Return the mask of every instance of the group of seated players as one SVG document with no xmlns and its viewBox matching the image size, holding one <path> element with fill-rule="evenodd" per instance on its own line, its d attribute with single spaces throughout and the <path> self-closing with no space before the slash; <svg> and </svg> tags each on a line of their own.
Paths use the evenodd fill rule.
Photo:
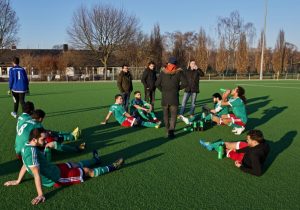
<svg viewBox="0 0 300 210">
<path fill-rule="evenodd" d="M 75 146 L 68 145 L 68 142 L 73 142 L 80 138 L 80 131 L 78 127 L 72 132 L 67 132 L 53 131 L 45 129 L 42 124 L 45 117 L 45 111 L 38 109 L 35 110 L 32 102 L 25 102 L 23 113 L 18 119 L 15 149 L 17 157 L 22 160 L 23 164 L 17 180 L 9 181 L 4 184 L 5 186 L 18 185 L 27 171 L 34 177 L 36 187 L 38 196 L 32 200 L 32 204 L 36 204 L 46 201 L 42 191 L 42 185 L 49 187 L 53 186 L 57 187 L 67 185 L 82 183 L 85 177 L 95 177 L 119 169 L 124 162 L 123 157 L 111 164 L 106 166 L 91 167 L 101 163 L 98 152 L 94 149 L 91 159 L 81 161 L 77 163 L 71 162 L 59 164 L 55 164 L 51 163 L 51 150 L 56 150 L 64 152 L 79 152 L 85 149 L 85 143 Z M 201 112 L 188 118 L 180 114 L 178 118 L 189 126 L 199 123 L 202 128 L 207 124 L 226 125 L 231 126 L 234 134 L 239 135 L 244 131 L 247 121 L 245 90 L 242 87 L 238 86 L 231 90 L 224 90 L 223 94 L 215 93 L 212 95 L 214 108 L 210 109 L 206 106 L 203 107 Z M 209 142 L 200 139 L 200 144 L 209 151 L 216 150 L 221 158 L 225 155 L 235 161 L 235 166 L 239 168 L 243 171 L 258 176 L 262 175 L 262 171 L 263 165 L 269 152 L 269 147 L 264 138 L 263 133 L 259 130 L 250 130 L 247 135 L 246 142 L 242 141 L 238 142 L 226 142 L 220 140 Z M 160 127 L 161 123 L 154 114 L 152 105 L 141 99 L 141 91 L 136 91 L 130 106 L 130 113 L 126 112 L 123 106 L 123 100 L 122 95 L 118 94 L 115 97 L 115 103 L 111 106 L 105 120 L 100 124 L 106 124 L 112 115 L 121 126 L 126 127 L 140 126 L 158 128 Z M 228 111 L 231 106 L 231 113 Z"/>
</svg>

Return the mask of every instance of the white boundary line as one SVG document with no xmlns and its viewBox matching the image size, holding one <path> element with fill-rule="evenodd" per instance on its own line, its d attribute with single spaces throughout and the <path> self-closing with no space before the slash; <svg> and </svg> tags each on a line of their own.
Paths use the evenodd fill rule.
<svg viewBox="0 0 300 210">
<path fill-rule="evenodd" d="M 297 87 L 291 87 L 277 86 L 270 86 L 266 85 L 252 84 L 254 85 L 250 84 L 235 84 L 238 85 L 245 86 L 260 87 L 275 88 L 290 89 L 300 89 L 300 86 L 299 88 Z"/>
</svg>

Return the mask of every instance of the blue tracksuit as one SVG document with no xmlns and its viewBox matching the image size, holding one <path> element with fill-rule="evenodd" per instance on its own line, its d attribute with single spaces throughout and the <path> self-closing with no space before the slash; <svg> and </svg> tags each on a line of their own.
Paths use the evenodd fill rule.
<svg viewBox="0 0 300 210">
<path fill-rule="evenodd" d="M 13 91 L 13 92 L 20 93 L 24 93 L 28 91 L 29 90 L 28 87 L 29 84 L 26 72 L 23 67 L 18 66 L 14 66 L 14 67 L 10 69 L 9 74 L 9 89 Z"/>
</svg>

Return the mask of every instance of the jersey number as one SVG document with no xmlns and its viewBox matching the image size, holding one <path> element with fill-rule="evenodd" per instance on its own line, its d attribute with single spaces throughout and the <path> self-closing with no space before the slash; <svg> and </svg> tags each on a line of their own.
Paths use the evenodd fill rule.
<svg viewBox="0 0 300 210">
<path fill-rule="evenodd" d="M 21 136 L 25 128 L 26 128 L 28 124 L 23 124 L 18 130 L 17 128 L 17 132 L 18 136 Z"/>
</svg>

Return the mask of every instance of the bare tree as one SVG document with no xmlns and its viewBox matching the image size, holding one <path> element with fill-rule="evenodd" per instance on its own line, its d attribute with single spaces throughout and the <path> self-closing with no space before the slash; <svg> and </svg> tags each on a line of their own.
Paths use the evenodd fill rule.
<svg viewBox="0 0 300 210">
<path fill-rule="evenodd" d="M 79 7 L 79 9 L 74 12 L 73 16 L 72 25 L 67 31 L 68 34 L 74 47 L 82 49 L 88 49 L 92 50 L 99 59 L 104 66 L 105 71 L 106 70 L 108 61 L 113 52 L 121 48 L 132 40 L 135 36 L 138 30 L 138 21 L 136 17 L 132 15 L 128 15 L 126 11 L 122 9 L 118 9 L 111 6 L 98 4 L 89 9 L 83 6 Z M 105 74 L 104 79 L 106 79 L 106 72 Z"/>
<path fill-rule="evenodd" d="M 204 71 L 206 74 L 206 72 L 208 65 L 209 52 L 207 48 L 208 40 L 205 32 L 203 28 L 201 28 L 198 35 L 198 41 L 196 49 L 196 60 L 200 69 Z"/>
<path fill-rule="evenodd" d="M 255 28 L 253 24 L 249 22 L 244 24 L 244 20 L 240 17 L 240 15 L 238 11 L 234 11 L 232 12 L 231 12 L 229 17 L 219 17 L 217 26 L 219 37 L 224 37 L 226 47 L 229 52 L 229 67 L 233 69 L 234 69 L 235 59 L 235 54 L 240 37 L 242 33 L 244 33 L 249 43 L 251 44 L 255 35 Z"/>
<path fill-rule="evenodd" d="M 248 52 L 248 48 L 247 43 L 246 36 L 243 32 L 240 37 L 239 43 L 238 44 L 238 48 L 237 50 L 235 62 L 236 62 L 235 66 L 238 73 L 245 73 L 247 70 L 248 65 L 249 67 Z"/>
<path fill-rule="evenodd" d="M 219 49 L 218 49 L 216 57 L 216 69 L 219 73 L 223 73 L 224 71 L 225 69 L 226 71 L 227 65 L 227 61 L 228 55 L 225 45 L 225 39 L 223 38 L 221 38 Z"/>
<path fill-rule="evenodd" d="M 160 33 L 160 28 L 159 24 L 155 24 L 152 33 L 151 31 L 150 40 L 150 59 L 154 61 L 159 69 L 160 67 L 161 69 L 162 64 L 163 65 L 162 61 L 163 51 L 164 50 L 163 43 L 163 39 Z"/>
<path fill-rule="evenodd" d="M 18 42 L 18 39 L 17 34 L 19 29 L 18 18 L 15 11 L 11 8 L 10 1 L 8 0 L 0 0 L 0 50 L 0 54 L 2 50 L 2 49 L 9 48 Z"/>
<path fill-rule="evenodd" d="M 284 72 L 282 71 L 286 70 L 287 61 L 286 56 L 286 49 L 285 34 L 283 30 L 280 30 L 279 33 L 276 44 L 274 49 L 272 63 L 274 71 L 278 74 Z"/>
</svg>

